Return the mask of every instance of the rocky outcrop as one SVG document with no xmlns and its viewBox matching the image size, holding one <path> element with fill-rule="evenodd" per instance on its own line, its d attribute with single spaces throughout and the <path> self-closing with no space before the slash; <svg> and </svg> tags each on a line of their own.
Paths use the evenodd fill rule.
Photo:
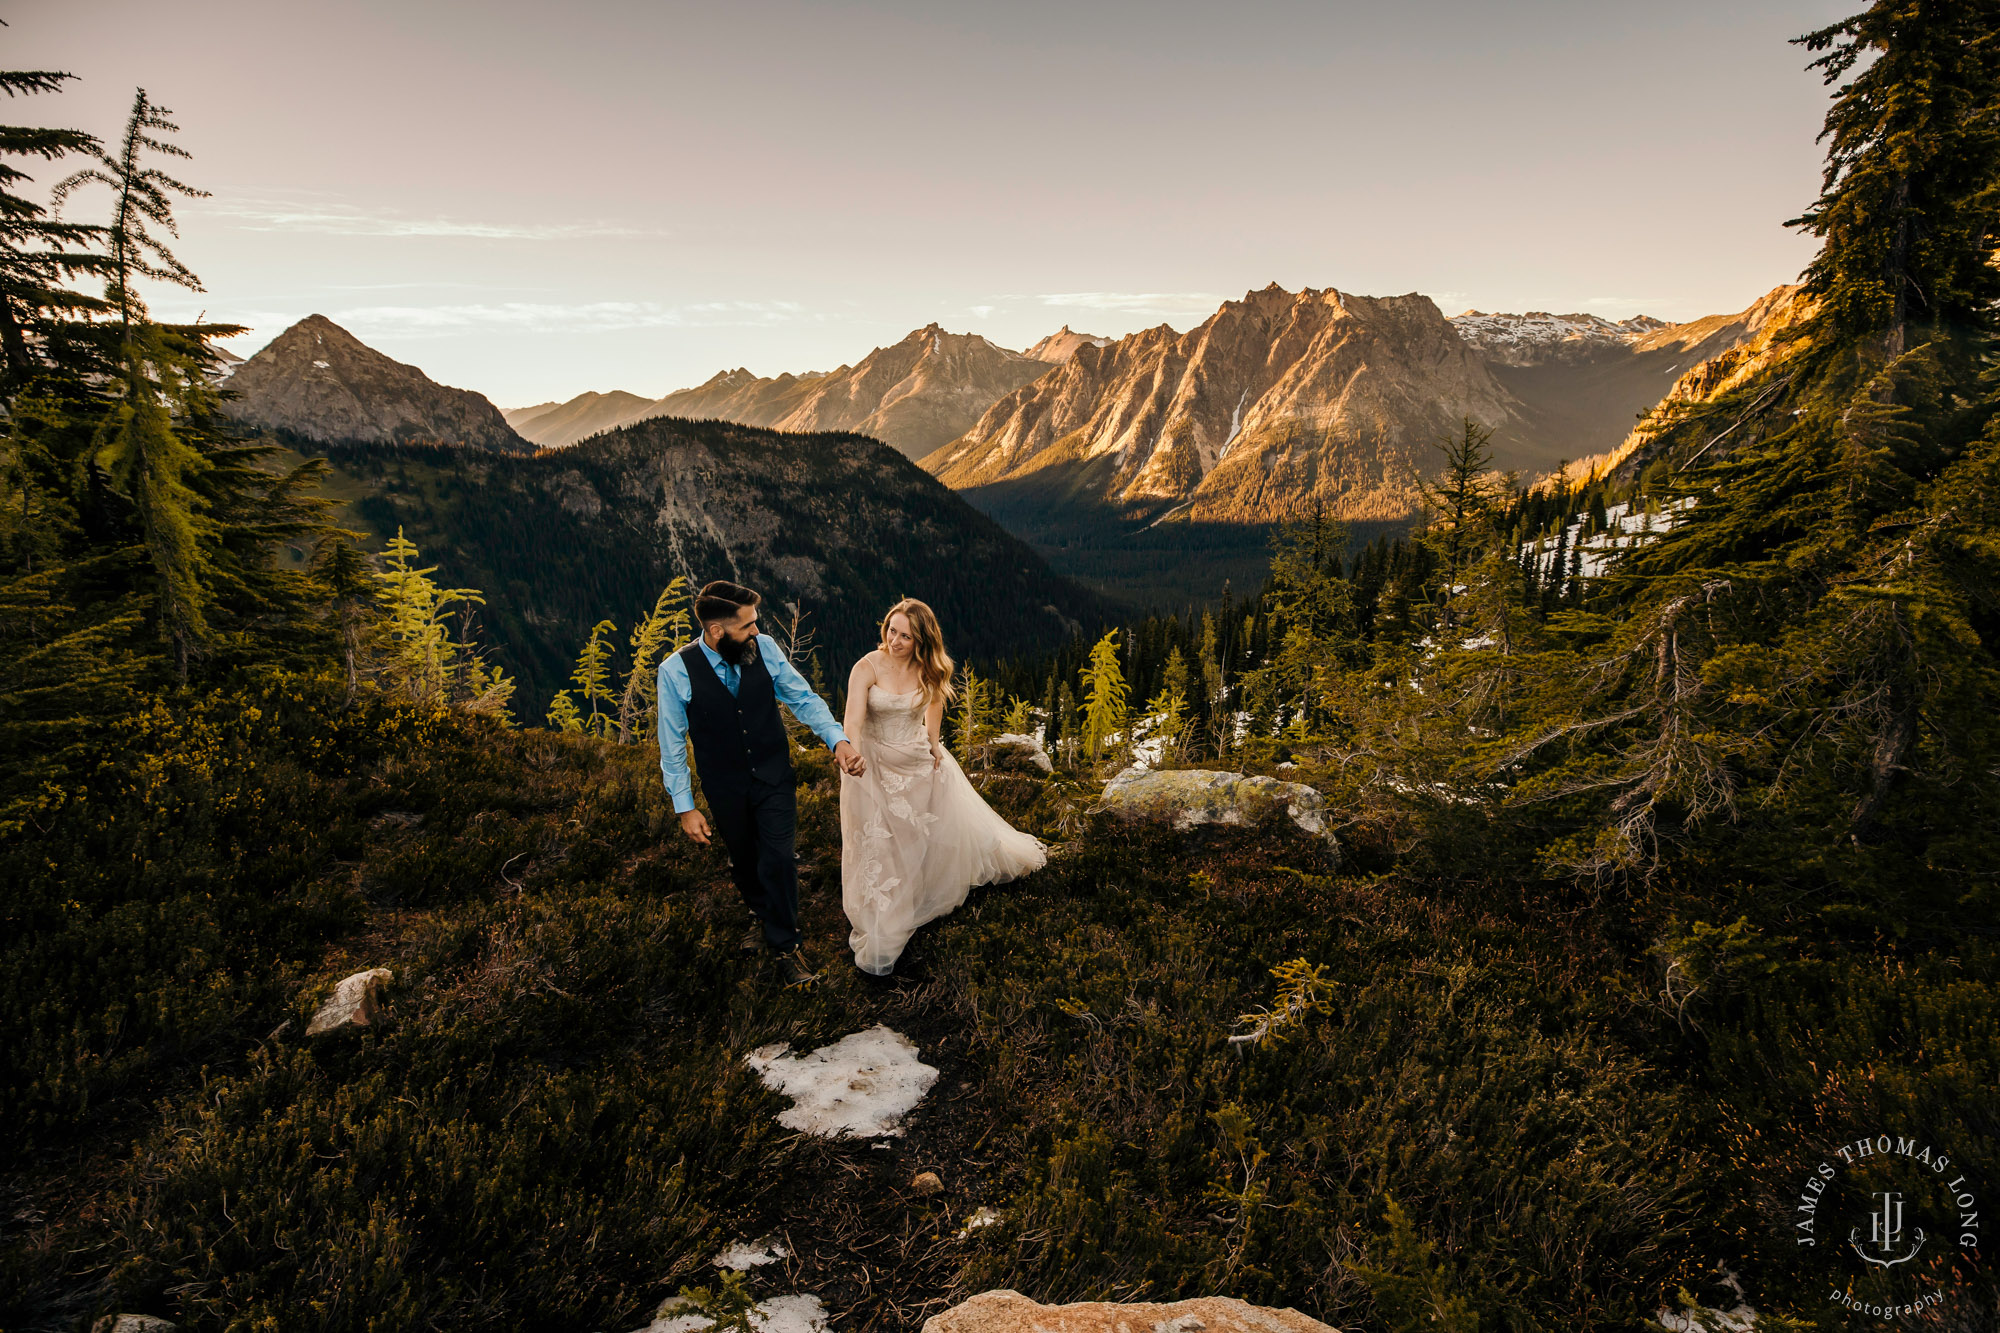
<svg viewBox="0 0 2000 1333">
<path fill-rule="evenodd" d="M 973 756 L 976 765 L 1005 772 L 1016 772 L 1034 775 L 1050 775 L 1053 771 L 1052 759 L 1040 740 L 1032 735 L 1008 733 L 996 736 L 977 747 Z"/>
<path fill-rule="evenodd" d="M 999 398 L 1050 370 L 1046 363 L 1000 347 L 975 334 L 952 334 L 931 323 L 889 347 L 877 348 L 859 362 L 824 373 L 759 378 L 745 369 L 723 372 L 702 385 L 661 397 L 627 420 L 666 416 L 700 419 L 713 418 L 790 431 L 850 431 L 875 437 L 916 459 L 963 433 Z"/>
<path fill-rule="evenodd" d="M 120 1313 L 101 1317 L 91 1325 L 91 1333 L 177 1333 L 179 1326 L 169 1320 L 145 1314 Z"/>
<path fill-rule="evenodd" d="M 1230 1297 L 1204 1297 L 1169 1303 L 1121 1302 L 1084 1302 L 1062 1305 L 1042 1305 L 1013 1290 L 983 1292 L 926 1320 L 922 1333 L 1337 1333 L 1334 1329 L 1291 1308 L 1258 1307 Z"/>
<path fill-rule="evenodd" d="M 1086 489 L 1107 501 L 1179 507 L 1190 519 L 1263 523 L 1319 507 L 1332 518 L 1379 519 L 1406 516 L 1414 505 L 1413 477 L 1435 464 L 1432 442 L 1470 418 L 1493 430 L 1502 465 L 1533 465 L 1531 443 L 1520 431 L 1520 406 L 1426 296 L 1360 297 L 1328 288 L 1291 293 L 1273 285 L 1229 303 L 1186 335 L 1162 325 L 1101 346 L 1083 345 L 1052 371 L 995 403 L 967 433 L 922 461 L 925 467 L 956 488 L 1040 480 L 1054 497 Z"/>
<path fill-rule="evenodd" d="M 1142 771 L 1134 769 L 1120 774 L 1109 782 L 1096 809 L 1122 821 L 1164 823 L 1182 831 L 1202 824 L 1255 825 L 1287 819 L 1305 833 L 1334 841 L 1327 827 L 1325 801 L 1318 791 L 1306 785 L 1239 773 L 1203 770 Z"/>
<path fill-rule="evenodd" d="M 230 417 L 249 426 L 284 430 L 318 443 L 437 443 L 505 453 L 533 453 L 534 446 L 514 431 L 491 402 L 476 392 L 438 385 L 419 370 L 377 352 L 321 314 L 299 321 L 234 370 L 224 386 L 235 396 L 223 405 Z"/>
<path fill-rule="evenodd" d="M 313 1016 L 308 1025 L 305 1035 L 312 1037 L 337 1031 L 376 1026 L 382 1018 L 383 992 L 393 978 L 393 971 L 383 968 L 377 968 L 351 975 L 341 980 Z"/>
<path fill-rule="evenodd" d="M 502 412 L 508 425 L 533 444 L 546 448 L 562 447 L 622 425 L 640 415 L 653 401 L 636 394 L 615 390 L 607 393 L 587 392 L 562 403 L 548 403 Z"/>
</svg>

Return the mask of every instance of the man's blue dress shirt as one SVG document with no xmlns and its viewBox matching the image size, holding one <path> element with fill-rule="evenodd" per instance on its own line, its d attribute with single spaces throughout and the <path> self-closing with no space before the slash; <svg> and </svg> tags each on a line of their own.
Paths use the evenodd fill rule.
<svg viewBox="0 0 2000 1333">
<path fill-rule="evenodd" d="M 687 759 L 687 707 L 693 694 L 686 664 L 678 651 L 668 655 L 658 669 L 658 728 L 664 784 L 677 814 L 694 809 L 692 782 Z M 790 663 L 770 636 L 759 633 L 756 638 L 759 657 L 770 676 L 776 696 L 799 721 L 815 733 L 831 751 L 847 738 L 825 703 Z M 738 692 L 741 668 L 727 662 L 702 638 L 699 647 L 732 697 Z"/>
</svg>

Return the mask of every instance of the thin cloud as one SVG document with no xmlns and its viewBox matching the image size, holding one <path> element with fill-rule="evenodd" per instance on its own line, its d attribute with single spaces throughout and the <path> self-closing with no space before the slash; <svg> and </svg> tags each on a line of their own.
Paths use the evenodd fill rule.
<svg viewBox="0 0 2000 1333">
<path fill-rule="evenodd" d="M 727 301 L 668 306 L 650 302 L 603 302 L 568 304 L 513 302 L 426 306 L 379 305 L 342 310 L 329 317 L 360 337 L 446 337 L 477 330 L 541 334 L 610 332 L 650 328 L 715 327 L 765 327 L 824 319 L 795 302 Z"/>
<path fill-rule="evenodd" d="M 1582 307 L 1633 307 L 1660 306 L 1678 304 L 1675 298 L 1661 297 L 1645 297 L 1599 296 L 1588 298 L 1582 302 Z"/>
<path fill-rule="evenodd" d="M 438 237 L 506 240 L 552 240 L 594 238 L 635 238 L 661 235 L 660 231 L 604 221 L 547 224 L 497 223 L 438 217 L 412 217 L 388 210 L 371 210 L 335 203 L 235 199 L 207 204 L 199 210 L 207 215 L 232 220 L 241 230 L 372 237 Z"/>
<path fill-rule="evenodd" d="M 1143 312 L 1152 313 L 1172 313 L 1209 312 L 1221 305 L 1224 298 L 1216 294 L 1201 292 L 1163 293 L 1139 293 L 1089 291 L 1041 294 L 1037 299 L 1046 307 L 1085 309 L 1119 313 Z"/>
</svg>

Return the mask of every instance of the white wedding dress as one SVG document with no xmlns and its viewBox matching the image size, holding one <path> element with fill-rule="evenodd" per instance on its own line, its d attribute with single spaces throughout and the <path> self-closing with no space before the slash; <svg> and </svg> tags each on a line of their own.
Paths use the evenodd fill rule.
<svg viewBox="0 0 2000 1333">
<path fill-rule="evenodd" d="M 889 975 L 912 934 L 924 923 L 947 914 L 963 903 L 971 886 L 1008 881 L 1043 867 L 1047 852 L 1037 838 L 1012 828 L 987 805 L 948 750 L 935 770 L 924 723 L 924 699 L 920 690 L 900 694 L 869 685 L 864 734 L 851 737 L 867 765 L 863 777 L 842 776 L 840 803 L 843 905 L 852 927 L 849 941 L 858 967 L 874 976 Z"/>
</svg>

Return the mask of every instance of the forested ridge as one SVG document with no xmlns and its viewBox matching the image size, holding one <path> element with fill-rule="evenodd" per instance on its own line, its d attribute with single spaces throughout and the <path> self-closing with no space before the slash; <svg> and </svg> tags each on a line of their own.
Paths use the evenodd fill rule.
<svg viewBox="0 0 2000 1333">
<path fill-rule="evenodd" d="M 561 476 L 470 537 L 472 484 L 419 451 L 378 454 L 405 537 L 371 556 L 333 527 L 311 461 L 288 470 L 219 415 L 204 327 L 153 321 L 137 281 L 197 282 L 170 254 L 177 130 L 142 93 L 118 144 L 72 131 L 0 127 L 0 571 L 0 1128 L 13 1148 L 0 1193 L 0 1328 L 77 1330 L 111 1310 L 154 1312 L 194 1329 L 636 1328 L 683 1289 L 716 1314 L 741 1297 L 814 1292 L 843 1328 L 907 1329 L 972 1292 L 1008 1286 L 1044 1301 L 1228 1294 L 1386 1333 L 1641 1329 L 1670 1310 L 1754 1305 L 1760 1328 L 1880 1327 L 1842 1302 L 1938 1296 L 1901 1323 L 1955 1333 L 1992 1327 L 2000 1301 L 1977 1215 L 2000 1173 L 2000 946 L 1993 895 L 2000 856 L 2000 412 L 1993 371 L 2000 282 L 2000 3 L 1878 5 L 1801 41 L 1833 88 L 1824 192 L 1798 222 L 1822 243 L 1783 357 L 1660 420 L 1648 454 L 1618 478 L 1522 489 L 1493 474 L 1471 424 L 1440 448 L 1419 532 L 1363 539 L 1311 520 L 1276 532 L 1261 586 L 1179 615 L 1134 620 L 1034 661 L 968 651 L 975 607 L 946 619 L 968 670 L 950 736 L 998 810 L 1059 848 L 1046 871 L 974 897 L 917 938 L 910 975 L 876 990 L 839 968 L 837 775 L 817 747 L 800 747 L 804 928 L 825 975 L 795 988 L 735 950 L 743 915 L 716 854 L 680 839 L 659 782 L 644 668 L 687 632 L 675 587 L 636 568 L 561 625 L 531 694 L 498 659 L 504 542 L 590 502 Z M 742 1055 L 774 1040 L 806 1049 L 880 1022 L 909 1035 L 941 1077 L 890 1148 L 792 1134 Z M 1820 1246 L 1799 1244 L 1800 1186 L 1840 1146 L 1880 1133 L 1948 1156 L 1975 1204 L 1900 1271 L 1853 1263 L 1829 1205 Z M 1323 792 L 1335 841 L 1279 827 L 1120 825 L 1091 807 L 1138 744 L 1153 762 L 1271 774 Z M 389 967 L 386 1024 L 308 1040 L 304 1023 L 337 978 Z M 719 1287 L 709 1260 L 725 1241 L 778 1234 L 792 1257 Z M 1028 730 L 1051 744 L 1052 775 L 982 768 L 994 733 Z M 586 453 L 574 470 L 607 511 L 625 472 Z M 69 76 L 15 72 L 0 87 L 41 108 Z M 776 478 L 737 521 L 794 501 Z M 64 221 L 29 192 L 56 175 Z"/>
<path fill-rule="evenodd" d="M 959 650 L 989 658 L 1042 654 L 1114 616 L 1116 604 L 1050 572 L 1040 558 L 888 446 L 858 435 L 787 433 L 721 422 L 656 418 L 536 458 L 509 458 L 445 447 L 368 445 L 327 449 L 326 458 L 360 494 L 350 512 L 384 540 L 402 531 L 433 560 L 447 561 L 450 579 L 481 589 L 480 634 L 494 661 L 519 679 L 527 695 L 544 702 L 567 676 L 569 659 L 595 622 L 607 616 L 627 629 L 677 576 L 694 588 L 711 579 L 740 579 L 768 598 L 767 629 L 798 615 L 834 681 L 872 644 L 882 610 L 904 595 L 922 597 L 943 617 Z"/>
</svg>

